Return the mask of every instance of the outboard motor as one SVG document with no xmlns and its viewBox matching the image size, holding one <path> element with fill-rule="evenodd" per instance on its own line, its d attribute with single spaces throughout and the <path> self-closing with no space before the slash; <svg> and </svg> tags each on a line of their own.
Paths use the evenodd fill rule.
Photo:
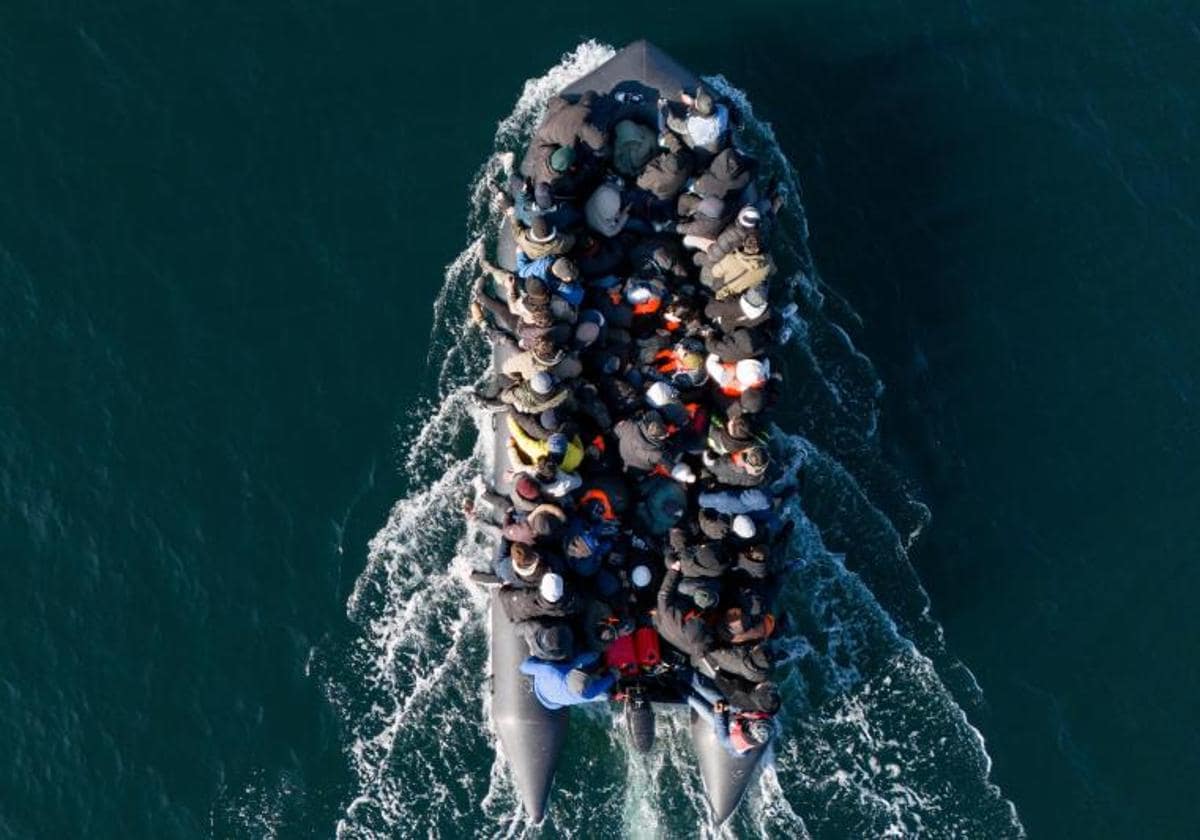
<svg viewBox="0 0 1200 840">
<path fill-rule="evenodd" d="M 625 721 L 631 745 L 635 751 L 642 754 L 647 753 L 653 748 L 655 740 L 655 720 L 652 706 L 642 686 L 631 686 L 626 694 Z"/>
</svg>

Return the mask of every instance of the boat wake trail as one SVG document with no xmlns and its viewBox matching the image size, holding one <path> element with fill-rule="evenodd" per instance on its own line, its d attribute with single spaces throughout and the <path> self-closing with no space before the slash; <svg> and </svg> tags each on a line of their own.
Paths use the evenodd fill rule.
<svg viewBox="0 0 1200 840">
<path fill-rule="evenodd" d="M 555 92 L 612 57 L 612 48 L 589 41 L 580 45 L 544 76 L 527 82 L 512 114 L 496 128 L 497 154 L 482 167 L 471 189 L 470 241 L 448 270 L 437 300 L 428 364 L 440 372 L 436 402 L 420 406 L 405 430 L 402 463 L 414 489 L 398 503 L 370 545 L 367 561 L 346 606 L 359 636 L 317 675 L 342 721 L 353 786 L 336 829 L 342 839 L 421 834 L 430 837 L 613 836 L 658 837 L 701 836 L 1022 836 L 1015 810 L 989 778 L 990 760 L 965 711 L 980 703 L 967 670 L 950 656 L 905 551 L 929 518 L 879 452 L 878 415 L 882 387 L 870 361 L 853 347 L 858 316 L 820 279 L 811 261 L 798 181 L 767 125 L 755 118 L 743 93 L 719 77 L 707 80 L 739 105 L 745 118 L 739 139 L 783 185 L 786 198 L 779 262 L 791 269 L 796 312 L 783 358 L 793 394 L 777 411 L 776 455 L 800 486 L 786 513 L 796 523 L 783 595 L 782 733 L 756 789 L 725 828 L 710 825 L 684 718 L 659 720 L 659 745 L 650 757 L 630 753 L 614 714 L 596 708 L 573 714 L 570 738 L 560 762 L 549 816 L 542 826 L 528 825 L 489 726 L 485 595 L 467 583 L 470 569 L 487 566 L 486 542 L 464 524 L 459 507 L 472 478 L 484 465 L 488 418 L 473 412 L 468 393 L 489 362 L 484 342 L 462 326 L 479 244 L 492 241 L 498 220 L 489 205 L 490 187 L 503 168 L 501 153 L 520 149 Z"/>
</svg>

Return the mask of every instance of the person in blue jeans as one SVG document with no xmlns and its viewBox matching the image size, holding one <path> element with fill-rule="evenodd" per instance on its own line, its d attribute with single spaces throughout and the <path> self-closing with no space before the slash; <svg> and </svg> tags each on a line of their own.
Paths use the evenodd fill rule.
<svg viewBox="0 0 1200 840">
<path fill-rule="evenodd" d="M 593 651 L 582 654 L 567 662 L 551 662 L 529 657 L 520 666 L 521 672 L 531 677 L 535 696 L 545 708 L 552 710 L 606 699 L 616 679 L 616 675 L 610 672 L 603 675 L 589 673 L 586 669 L 595 664 L 599 658 L 599 653 Z"/>
<path fill-rule="evenodd" d="M 731 709 L 720 691 L 697 673 L 693 673 L 690 693 L 687 698 L 688 704 L 697 714 L 711 725 L 720 744 L 730 755 L 739 756 L 766 745 L 772 737 L 773 729 L 769 716 L 737 712 Z"/>
</svg>

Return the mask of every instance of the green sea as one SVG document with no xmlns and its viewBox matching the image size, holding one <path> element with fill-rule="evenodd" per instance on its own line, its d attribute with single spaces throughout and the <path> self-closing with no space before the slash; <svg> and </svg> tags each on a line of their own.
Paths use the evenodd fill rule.
<svg viewBox="0 0 1200 840">
<path fill-rule="evenodd" d="M 0 838 L 748 837 L 1181 838 L 1196 837 L 1200 624 L 1200 189 L 1200 7 L 1182 2 L 768 2 L 726 3 L 40 2 L 0 4 Z M 487 195 L 499 150 L 517 148 L 551 93 L 644 36 L 748 107 L 743 139 L 788 187 L 786 258 L 801 320 L 782 358 L 789 391 L 778 413 L 778 445 L 803 473 L 786 603 L 783 726 L 769 766 L 727 827 L 709 823 L 685 727 L 664 719 L 652 757 L 630 755 L 611 713 L 577 715 L 545 825 L 527 825 L 489 727 L 485 597 L 465 580 L 488 550 L 457 513 L 480 456 L 467 391 L 487 360 L 482 341 L 462 328 L 474 241 L 493 235 Z"/>
</svg>

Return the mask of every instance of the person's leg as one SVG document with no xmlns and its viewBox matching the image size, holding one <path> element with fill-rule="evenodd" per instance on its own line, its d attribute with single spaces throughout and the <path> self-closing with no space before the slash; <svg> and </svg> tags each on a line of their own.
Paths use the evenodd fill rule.
<svg viewBox="0 0 1200 840">
<path fill-rule="evenodd" d="M 494 322 L 497 327 L 512 336 L 516 337 L 520 319 L 513 315 L 506 302 L 498 300 L 485 292 L 481 291 L 474 297 L 486 312 L 491 313 Z"/>
</svg>

